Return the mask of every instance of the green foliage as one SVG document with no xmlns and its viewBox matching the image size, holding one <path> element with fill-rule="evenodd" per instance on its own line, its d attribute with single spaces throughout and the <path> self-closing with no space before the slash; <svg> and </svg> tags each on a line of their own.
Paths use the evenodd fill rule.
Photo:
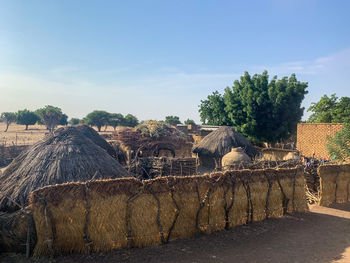
<svg viewBox="0 0 350 263">
<path fill-rule="evenodd" d="M 232 123 L 229 118 L 228 115 L 225 110 L 226 105 L 223 97 L 217 90 L 210 95 L 208 96 L 206 100 L 201 100 L 201 104 L 199 106 L 199 110 L 201 121 L 203 124 L 212 125 L 217 125 L 221 126 L 224 125 L 228 126 L 232 126 Z"/>
<path fill-rule="evenodd" d="M 233 126 L 240 132 L 255 142 L 274 142 L 289 138 L 296 130 L 297 124 L 302 117 L 304 108 L 301 108 L 301 103 L 307 93 L 306 89 L 308 84 L 304 82 L 298 81 L 293 73 L 289 78 L 284 77 L 278 81 L 275 75 L 269 83 L 269 74 L 265 71 L 261 74 L 257 74 L 250 76 L 248 72 L 235 81 L 232 88 L 226 88 L 223 96 L 216 92 L 209 96 L 207 100 L 201 102 L 200 108 L 199 112 L 203 123 L 213 125 L 224 125 Z"/>
<path fill-rule="evenodd" d="M 189 125 L 195 125 L 196 124 L 194 120 L 190 119 L 188 119 L 184 121 L 184 124 Z"/>
<path fill-rule="evenodd" d="M 115 130 L 117 126 L 120 126 L 124 124 L 125 123 L 125 119 L 123 115 L 119 113 L 111 113 L 108 121 L 108 124 L 114 128 L 114 130 Z"/>
<path fill-rule="evenodd" d="M 60 108 L 49 105 L 48 105 L 43 108 L 37 110 L 36 113 L 40 118 L 41 119 L 41 123 L 45 124 L 48 130 L 52 132 L 55 128 L 60 122 L 63 114 L 61 109 Z"/>
<path fill-rule="evenodd" d="M 71 118 L 68 123 L 71 125 L 79 125 L 81 121 L 79 118 Z"/>
<path fill-rule="evenodd" d="M 350 121 L 350 97 L 341 97 L 339 101 L 337 95 L 332 93 L 331 98 L 325 95 L 316 103 L 313 102 L 311 106 L 309 107 L 308 111 L 313 112 L 308 119 L 308 122 L 319 123 L 341 123 Z"/>
<path fill-rule="evenodd" d="M 177 124 L 181 124 L 181 122 L 178 116 L 166 116 L 165 119 L 165 123 L 176 126 Z"/>
<path fill-rule="evenodd" d="M 12 123 L 16 121 L 17 117 L 16 113 L 10 112 L 3 112 L 0 117 L 1 117 L 1 119 L 5 122 L 6 126 L 5 131 L 3 132 L 7 132 L 8 128 L 10 125 Z"/>
<path fill-rule="evenodd" d="M 123 125 L 129 127 L 134 127 L 138 125 L 139 123 L 139 122 L 136 116 L 135 116 L 131 114 L 127 114 L 124 118 L 124 122 Z"/>
<path fill-rule="evenodd" d="M 110 118 L 110 114 L 108 112 L 99 110 L 95 110 L 87 115 L 85 118 L 86 124 L 93 126 L 96 126 L 99 132 L 101 131 L 101 127 L 107 124 L 108 124 L 109 118 Z"/>
<path fill-rule="evenodd" d="M 62 116 L 60 120 L 59 125 L 68 125 L 68 116 L 66 114 L 62 114 Z"/>
<path fill-rule="evenodd" d="M 326 147 L 329 154 L 331 156 L 335 159 L 342 160 L 342 161 L 350 159 L 350 123 L 344 123 L 343 127 L 341 131 L 336 133 L 334 137 L 327 137 L 327 143 Z"/>
<path fill-rule="evenodd" d="M 26 109 L 22 110 L 19 110 L 17 113 L 17 124 L 25 125 L 27 127 L 24 129 L 28 130 L 28 126 L 30 125 L 34 125 L 38 120 L 39 118 L 35 112 L 30 111 Z"/>
</svg>

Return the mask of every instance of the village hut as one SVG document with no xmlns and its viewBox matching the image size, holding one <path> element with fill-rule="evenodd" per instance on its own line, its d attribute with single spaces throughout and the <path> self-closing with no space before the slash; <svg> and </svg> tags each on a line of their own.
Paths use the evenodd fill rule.
<svg viewBox="0 0 350 263">
<path fill-rule="evenodd" d="M 222 161 L 222 165 L 223 169 L 231 169 L 229 168 L 238 164 L 244 164 L 251 163 L 252 161 L 250 157 L 245 153 L 241 147 L 237 147 L 239 148 L 232 148 L 231 152 L 230 152 L 223 156 Z"/>
<path fill-rule="evenodd" d="M 119 147 L 124 150 L 127 156 L 127 162 L 129 163 L 136 158 L 141 157 L 172 157 L 179 158 L 191 157 L 192 143 L 187 135 L 175 128 L 163 122 L 153 121 L 146 121 L 134 128 L 127 128 L 129 127 L 120 128 L 114 133 L 113 140 L 119 143 Z"/>
<path fill-rule="evenodd" d="M 113 158 L 102 148 L 96 144 L 83 133 L 80 128 L 74 127 L 66 127 L 58 130 L 52 135 L 38 142 L 23 152 L 11 162 L 0 178 L 0 210 L 5 211 L 11 211 L 19 209 L 15 202 L 21 205 L 27 205 L 29 193 L 38 188 L 49 185 L 60 184 L 68 182 L 85 181 L 96 179 L 113 178 L 124 177 L 129 176 L 128 172 Z"/>
<path fill-rule="evenodd" d="M 80 126 L 76 126 L 76 128 L 93 142 L 97 145 L 106 150 L 108 154 L 112 156 L 114 158 L 116 158 L 116 152 L 114 148 L 92 128 L 86 125 L 78 125 Z M 60 132 L 60 130 L 59 128 L 56 132 L 56 133 Z"/>
<path fill-rule="evenodd" d="M 193 150 L 194 153 L 198 154 L 200 165 L 211 169 L 221 169 L 221 161 L 223 156 L 231 151 L 232 147 L 233 148 L 241 147 L 248 156 L 252 158 L 258 154 L 258 151 L 254 147 L 243 135 L 238 132 L 232 127 L 222 126 L 205 137 L 201 141 Z"/>
</svg>

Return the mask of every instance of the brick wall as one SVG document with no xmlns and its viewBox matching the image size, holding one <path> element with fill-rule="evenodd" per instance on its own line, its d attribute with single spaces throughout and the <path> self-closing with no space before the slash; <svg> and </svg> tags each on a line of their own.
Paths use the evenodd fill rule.
<svg viewBox="0 0 350 263">
<path fill-rule="evenodd" d="M 334 136 L 334 134 L 342 129 L 342 123 L 299 123 L 297 127 L 297 150 L 299 150 L 303 156 L 312 157 L 314 153 L 316 158 L 328 157 L 327 149 L 326 148 L 327 136 Z"/>
</svg>

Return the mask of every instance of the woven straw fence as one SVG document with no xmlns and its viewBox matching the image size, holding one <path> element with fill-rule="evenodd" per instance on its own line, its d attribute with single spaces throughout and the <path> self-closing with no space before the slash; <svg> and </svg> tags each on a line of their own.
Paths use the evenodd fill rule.
<svg viewBox="0 0 350 263">
<path fill-rule="evenodd" d="M 213 232 L 269 218 L 282 217 L 285 213 L 294 212 L 303 212 L 307 210 L 307 205 L 305 193 L 305 181 L 301 167 L 289 169 L 276 169 L 229 171 L 199 176 L 176 177 L 172 176 L 141 181 L 131 178 L 95 181 L 83 183 L 71 183 L 41 188 L 31 194 L 31 201 L 37 234 L 37 243 L 33 255 L 52 255 L 64 253 L 85 253 L 107 251 L 119 248 L 141 247 L 166 243 L 171 240 L 189 238 L 202 233 L 209 234 Z"/>
<path fill-rule="evenodd" d="M 318 169 L 318 173 L 320 177 L 320 205 L 324 206 L 328 206 L 333 203 L 344 203 L 350 201 L 350 164 L 345 164 L 337 165 L 332 164 L 328 165 L 321 165 Z"/>
</svg>

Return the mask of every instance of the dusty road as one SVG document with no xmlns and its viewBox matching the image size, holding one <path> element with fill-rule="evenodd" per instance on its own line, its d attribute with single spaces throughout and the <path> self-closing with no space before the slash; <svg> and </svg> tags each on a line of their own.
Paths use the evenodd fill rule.
<svg viewBox="0 0 350 263">
<path fill-rule="evenodd" d="M 63 256 L 50 260 L 46 258 L 29 261 L 18 255 L 8 255 L 2 258 L 0 262 L 64 262 L 69 263 L 92 262 L 148 262 L 152 263 L 163 262 L 236 262 L 321 262 L 350 262 L 350 204 L 344 204 L 328 208 L 316 206 L 312 206 L 309 213 L 303 214 L 296 214 L 279 219 L 272 219 L 236 228 L 229 231 L 224 231 L 205 236 L 201 236 L 195 239 L 173 241 L 167 245 L 116 251 L 111 253 L 87 255 L 75 255 Z"/>
</svg>

